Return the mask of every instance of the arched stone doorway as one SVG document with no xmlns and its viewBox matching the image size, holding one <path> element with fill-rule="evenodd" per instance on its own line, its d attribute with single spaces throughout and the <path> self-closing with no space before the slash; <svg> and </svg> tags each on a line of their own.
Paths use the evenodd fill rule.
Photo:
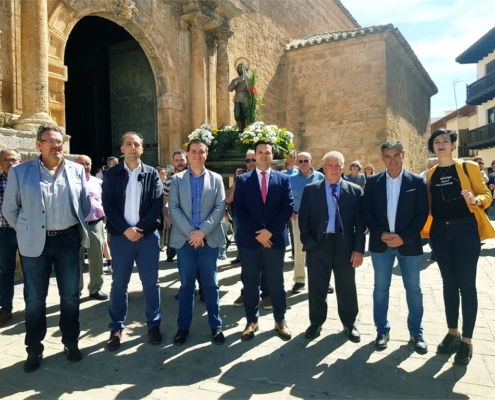
<svg viewBox="0 0 495 400">
<path fill-rule="evenodd" d="M 141 46 L 125 29 L 107 19 L 95 16 L 87 16 L 78 21 L 70 33 L 66 46 L 64 63 L 68 71 L 68 79 L 65 84 L 66 122 L 67 133 L 71 136 L 71 153 L 86 154 L 92 158 L 95 169 L 101 165 L 108 156 L 113 155 L 120 156 L 120 136 L 131 129 L 144 135 L 145 151 L 142 158 L 145 163 L 152 165 L 158 164 L 158 148 L 156 86 L 151 66 Z"/>
</svg>

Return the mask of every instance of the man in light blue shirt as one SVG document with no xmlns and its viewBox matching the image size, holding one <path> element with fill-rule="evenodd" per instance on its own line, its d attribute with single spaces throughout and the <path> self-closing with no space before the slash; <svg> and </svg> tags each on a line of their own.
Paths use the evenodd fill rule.
<svg viewBox="0 0 495 400">
<path fill-rule="evenodd" d="M 305 272 L 305 255 L 302 249 L 302 244 L 300 238 L 300 232 L 298 224 L 298 215 L 302 197 L 305 186 L 311 183 L 325 179 L 323 174 L 315 170 L 312 166 L 312 157 L 310 153 L 306 152 L 300 152 L 297 157 L 297 163 L 299 167 L 296 173 L 290 176 L 290 180 L 294 199 L 294 211 L 291 218 L 293 228 L 294 238 L 293 248 L 294 252 L 294 274 L 293 279 L 295 283 L 292 288 L 292 293 L 298 293 L 305 288 L 306 273 Z M 330 194 L 330 199 L 332 198 Z"/>
</svg>

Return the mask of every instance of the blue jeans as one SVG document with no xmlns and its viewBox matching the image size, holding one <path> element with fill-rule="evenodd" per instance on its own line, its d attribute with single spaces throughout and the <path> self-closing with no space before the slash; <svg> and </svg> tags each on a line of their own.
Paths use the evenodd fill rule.
<svg viewBox="0 0 495 400">
<path fill-rule="evenodd" d="M 423 336 L 423 327 L 421 323 L 423 314 L 423 297 L 420 282 L 421 256 L 401 256 L 397 248 L 388 248 L 385 252 L 381 253 L 371 252 L 372 261 L 374 272 L 374 289 L 373 293 L 374 311 L 374 322 L 376 327 L 377 333 L 381 334 L 390 332 L 390 326 L 387 316 L 389 305 L 389 291 L 391 283 L 393 266 L 396 257 L 399 263 L 403 282 L 406 293 L 406 298 L 409 312 L 407 322 L 409 332 L 412 337 Z"/>
<path fill-rule="evenodd" d="M 77 342 L 80 333 L 79 322 L 79 260 L 80 238 L 78 229 L 73 229 L 72 232 L 55 236 L 47 236 L 45 245 L 41 255 L 37 257 L 22 256 L 22 267 L 24 278 L 24 296 L 26 305 L 25 316 L 26 335 L 25 340 L 28 353 L 36 353 L 40 351 L 40 344 L 45 337 L 47 331 L 46 316 L 46 300 L 51 272 L 53 264 L 60 298 L 60 318 L 59 325 L 62 335 L 62 343 L 65 345 Z"/>
<path fill-rule="evenodd" d="M 477 315 L 478 304 L 476 283 L 477 265 L 481 248 L 477 220 L 473 217 L 449 222 L 433 221 L 430 232 L 430 240 L 437 259 L 443 282 L 443 294 L 448 328 L 455 330 L 458 326 L 460 298 L 462 298 L 462 314 L 463 318 L 462 337 L 472 338 Z"/>
<path fill-rule="evenodd" d="M 124 328 L 124 323 L 126 319 L 128 310 L 128 286 L 132 273 L 135 260 L 138 272 L 143 287 L 143 291 L 146 307 L 146 321 L 148 329 L 159 326 L 161 322 L 160 295 L 160 288 L 158 278 L 158 268 L 160 248 L 159 243 L 159 233 L 156 231 L 145 236 L 137 242 L 131 242 L 125 236 L 119 235 L 111 235 L 110 248 L 112 256 L 112 265 L 113 271 L 110 298 L 109 313 L 111 320 L 109 328 L 115 331 L 122 331 Z"/>
<path fill-rule="evenodd" d="M 0 228 L 0 312 L 12 313 L 12 306 L 14 290 L 14 280 L 16 264 L 16 255 L 18 248 L 16 235 L 16 231 L 12 228 Z"/>
<path fill-rule="evenodd" d="M 219 315 L 219 288 L 217 284 L 217 267 L 218 247 L 214 248 L 210 247 L 206 244 L 202 247 L 195 248 L 187 242 L 181 248 L 176 249 L 177 253 L 177 260 L 181 282 L 181 286 L 179 292 L 179 310 L 177 322 L 179 330 L 189 330 L 192 322 L 194 303 L 194 296 L 196 276 L 198 271 L 200 273 L 205 302 L 208 314 L 208 322 L 212 330 L 222 328 L 222 321 Z"/>
</svg>

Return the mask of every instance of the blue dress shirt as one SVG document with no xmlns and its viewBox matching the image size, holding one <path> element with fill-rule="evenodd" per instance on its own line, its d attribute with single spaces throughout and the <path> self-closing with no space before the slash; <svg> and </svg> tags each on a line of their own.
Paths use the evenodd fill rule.
<svg viewBox="0 0 495 400">
<path fill-rule="evenodd" d="M 190 184 L 192 203 L 192 223 L 197 229 L 201 224 L 201 202 L 204 183 L 204 178 L 206 169 L 204 169 L 202 173 L 199 177 L 196 177 L 191 170 L 189 170 L 190 176 Z"/>
</svg>

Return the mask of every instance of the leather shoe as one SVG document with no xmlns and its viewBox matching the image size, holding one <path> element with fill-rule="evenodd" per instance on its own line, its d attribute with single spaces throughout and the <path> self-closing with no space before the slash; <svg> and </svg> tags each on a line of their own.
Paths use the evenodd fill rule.
<svg viewBox="0 0 495 400">
<path fill-rule="evenodd" d="M 321 326 L 311 325 L 307 328 L 307 329 L 305 333 L 305 337 L 308 339 L 314 339 L 321 335 L 320 334 L 322 328 Z"/>
<path fill-rule="evenodd" d="M 120 346 L 121 343 L 122 333 L 123 332 L 119 331 L 112 330 L 110 334 L 110 338 L 107 342 L 107 348 L 109 351 L 113 351 L 117 350 Z"/>
<path fill-rule="evenodd" d="M 64 346 L 64 352 L 66 355 L 68 360 L 71 361 L 79 361 L 83 358 L 81 352 L 78 347 L 78 343 L 77 342 L 73 342 Z"/>
<path fill-rule="evenodd" d="M 28 356 L 25 362 L 23 367 L 25 372 L 30 372 L 34 371 L 39 368 L 41 361 L 43 357 L 44 346 L 40 343 L 40 347 L 38 352 L 36 352 L 28 353 Z"/>
<path fill-rule="evenodd" d="M 437 347 L 437 352 L 440 353 L 454 353 L 459 348 L 461 340 L 461 337 L 459 333 L 455 336 L 448 333 L 447 334 L 442 341 Z"/>
<path fill-rule="evenodd" d="M 333 294 L 334 292 L 334 288 L 330 285 L 329 284 L 328 290 L 328 294 Z"/>
<path fill-rule="evenodd" d="M 459 345 L 459 349 L 458 349 L 454 359 L 455 364 L 465 365 L 469 364 L 473 354 L 473 348 L 472 344 L 469 344 L 463 341 L 461 341 Z"/>
<path fill-rule="evenodd" d="M 174 257 L 167 257 L 166 262 L 173 262 L 174 261 Z"/>
<path fill-rule="evenodd" d="M 347 335 L 350 341 L 356 343 L 360 342 L 360 334 L 356 327 L 354 326 L 350 327 L 344 327 L 344 331 Z"/>
<path fill-rule="evenodd" d="M 98 291 L 89 295 L 89 297 L 98 300 L 107 300 L 109 296 L 101 291 L 102 290 L 98 290 Z"/>
<path fill-rule="evenodd" d="M 156 345 L 160 344 L 162 340 L 162 335 L 158 326 L 156 326 L 149 329 L 148 330 L 148 340 L 150 344 Z"/>
<path fill-rule="evenodd" d="M 296 282 L 293 286 L 291 291 L 293 292 L 291 293 L 299 293 L 305 288 L 305 284 L 303 283 L 298 283 Z"/>
<path fill-rule="evenodd" d="M 237 256 L 235 259 L 231 261 L 231 265 L 232 264 L 240 263 L 240 260 Z"/>
<path fill-rule="evenodd" d="M 178 329 L 178 330 L 173 340 L 175 345 L 181 346 L 182 345 L 186 342 L 186 339 L 189 333 L 189 330 L 184 330 Z"/>
<path fill-rule="evenodd" d="M 289 329 L 285 320 L 279 322 L 275 322 L 275 329 L 278 330 L 279 334 L 282 338 L 289 339 L 290 339 L 292 334 L 291 333 L 290 329 Z"/>
<path fill-rule="evenodd" d="M 383 334 L 378 333 L 376 338 L 374 342 L 374 345 L 377 350 L 383 350 L 387 348 L 389 339 L 389 333 L 381 333 Z"/>
<path fill-rule="evenodd" d="M 259 328 L 259 324 L 256 322 L 252 322 L 254 323 L 248 323 L 245 328 L 242 334 L 242 339 L 244 340 L 248 340 L 254 338 L 256 330 L 257 332 Z"/>
<path fill-rule="evenodd" d="M 3 312 L 0 312 L 0 326 L 2 326 L 6 324 L 12 317 L 12 313 L 5 312 L 1 311 Z"/>
<path fill-rule="evenodd" d="M 414 351 L 419 354 L 426 354 L 428 350 L 428 347 L 422 336 L 412 337 L 411 335 L 410 340 L 411 344 L 412 343 L 414 347 Z"/>
<path fill-rule="evenodd" d="M 217 345 L 221 345 L 225 342 L 225 338 L 223 332 L 222 333 L 221 329 L 212 329 L 212 339 L 213 343 Z"/>
<path fill-rule="evenodd" d="M 261 301 L 261 305 L 264 310 L 270 310 L 274 307 L 272 305 L 270 296 L 266 296 L 268 297 L 264 297 Z"/>
</svg>

